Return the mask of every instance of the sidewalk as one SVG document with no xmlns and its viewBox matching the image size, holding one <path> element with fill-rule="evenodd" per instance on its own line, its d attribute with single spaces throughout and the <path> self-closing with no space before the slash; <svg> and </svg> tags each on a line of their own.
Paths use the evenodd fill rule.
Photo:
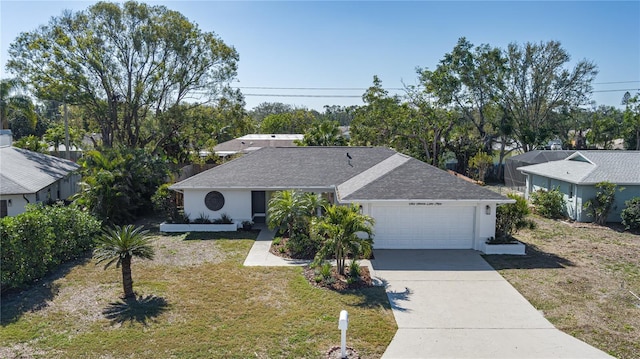
<svg viewBox="0 0 640 359">
<path fill-rule="evenodd" d="M 269 252 L 273 239 L 275 235 L 275 231 L 269 229 L 263 224 L 253 227 L 261 230 L 246 258 L 243 265 L 246 266 L 305 266 L 311 263 L 311 260 L 304 260 L 288 259 L 277 256 Z M 371 277 L 375 281 L 377 280 L 370 261 L 368 260 L 359 260 L 360 266 L 366 266 L 369 268 Z M 335 265 L 335 261 L 333 261 L 333 265 Z"/>
<path fill-rule="evenodd" d="M 309 264 L 310 260 L 302 260 L 286 259 L 275 255 L 269 252 L 270 247 L 276 231 L 271 230 L 264 225 L 260 225 L 259 229 L 262 229 L 247 256 L 244 263 L 244 266 L 303 266 Z"/>
</svg>

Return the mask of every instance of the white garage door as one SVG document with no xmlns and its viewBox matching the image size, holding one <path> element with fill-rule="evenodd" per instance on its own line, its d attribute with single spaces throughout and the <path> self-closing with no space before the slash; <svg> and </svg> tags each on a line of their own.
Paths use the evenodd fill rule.
<svg viewBox="0 0 640 359">
<path fill-rule="evenodd" d="M 383 206 L 372 204 L 371 212 L 376 221 L 375 226 L 374 248 L 383 249 L 472 249 L 473 241 L 475 222 L 475 207 L 411 206 Z"/>
</svg>

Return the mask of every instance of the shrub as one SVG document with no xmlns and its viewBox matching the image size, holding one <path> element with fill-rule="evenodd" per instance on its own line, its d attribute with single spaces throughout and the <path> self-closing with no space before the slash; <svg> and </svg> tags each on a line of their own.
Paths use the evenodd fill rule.
<svg viewBox="0 0 640 359">
<path fill-rule="evenodd" d="M 318 251 L 321 245 L 319 241 L 303 233 L 298 233 L 294 232 L 294 235 L 289 238 L 286 245 L 288 250 L 292 257 L 296 258 L 305 259 L 309 259 L 313 258 Z"/>
<path fill-rule="evenodd" d="M 531 201 L 534 206 L 536 213 L 544 217 L 553 219 L 565 217 L 565 205 L 562 193 L 561 193 L 557 187 L 549 191 L 543 190 L 539 190 L 531 194 Z"/>
<path fill-rule="evenodd" d="M 635 197 L 625 202 L 625 209 L 621 213 L 622 223 L 627 230 L 632 229 L 640 229 L 640 197 Z"/>
<path fill-rule="evenodd" d="M 3 289 L 21 288 L 33 281 L 43 277 L 60 263 L 76 258 L 93 247 L 93 238 L 99 234 L 101 225 L 99 221 L 89 214 L 75 207 L 65 207 L 59 204 L 54 206 L 28 205 L 26 212 L 14 217 L 4 217 L 0 222 L 0 260 L 2 264 L 2 270 L 0 274 L 0 283 Z"/>
<path fill-rule="evenodd" d="M 331 263 L 327 262 L 323 262 L 322 265 L 319 266 L 319 274 L 325 279 L 329 278 L 332 276 L 331 271 L 332 268 Z"/>
<path fill-rule="evenodd" d="M 354 259 L 355 260 L 352 260 L 349 266 L 349 276 L 355 278 L 359 278 L 361 273 L 361 268 L 359 263 Z"/>
<path fill-rule="evenodd" d="M 222 213 L 220 218 L 213 220 L 212 223 L 217 224 L 233 224 L 233 221 L 231 217 L 226 213 Z"/>
<path fill-rule="evenodd" d="M 82 166 L 80 170 L 83 180 L 80 184 L 82 189 L 76 196 L 77 202 L 98 218 L 109 224 L 124 224 L 132 221 L 138 216 L 145 213 L 154 208 L 151 198 L 165 181 L 168 173 L 168 166 L 163 159 L 148 152 L 143 149 L 119 148 L 114 148 L 101 151 L 87 151 L 78 163 Z"/>
<path fill-rule="evenodd" d="M 169 189 L 170 183 L 165 183 L 158 187 L 158 188 L 151 198 L 155 211 L 156 211 L 166 216 L 167 223 L 180 223 L 181 219 L 181 214 L 178 208 L 176 194 L 175 192 Z"/>
<path fill-rule="evenodd" d="M 193 220 L 193 223 L 196 224 L 211 224 L 212 222 L 209 217 L 206 213 L 200 213 L 199 217 Z"/>
<path fill-rule="evenodd" d="M 530 213 L 527 202 L 523 197 L 513 194 L 509 194 L 508 197 L 515 200 L 517 202 L 510 204 L 506 204 L 498 206 L 496 212 L 496 238 L 490 242 L 495 243 L 509 241 L 513 240 L 513 234 L 519 230 L 527 227 L 531 228 L 536 224 L 526 218 Z"/>
<path fill-rule="evenodd" d="M 584 205 L 584 208 L 589 211 L 596 224 L 603 225 L 606 223 L 608 215 L 614 203 L 615 199 L 616 185 L 606 181 L 596 183 L 595 187 L 597 188 L 596 196 L 592 199 L 588 200 Z M 619 190 L 621 191 L 625 188 L 621 188 Z"/>
</svg>

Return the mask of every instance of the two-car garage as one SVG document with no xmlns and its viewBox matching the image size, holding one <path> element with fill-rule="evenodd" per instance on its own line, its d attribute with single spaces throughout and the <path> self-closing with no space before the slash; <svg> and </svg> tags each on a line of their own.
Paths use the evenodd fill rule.
<svg viewBox="0 0 640 359">
<path fill-rule="evenodd" d="M 370 216 L 375 219 L 375 227 L 374 248 L 381 249 L 472 249 L 473 245 L 475 228 L 476 206 L 447 206 L 440 203 L 410 202 L 402 204 L 389 204 L 371 203 L 368 207 Z"/>
</svg>

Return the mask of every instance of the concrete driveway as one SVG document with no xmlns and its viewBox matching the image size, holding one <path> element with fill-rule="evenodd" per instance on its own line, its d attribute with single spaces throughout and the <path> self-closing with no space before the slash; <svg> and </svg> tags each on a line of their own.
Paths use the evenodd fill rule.
<svg viewBox="0 0 640 359">
<path fill-rule="evenodd" d="M 483 259 L 477 251 L 467 250 L 374 250 L 375 260 L 371 261 L 375 276 L 386 284 L 388 295 L 398 327 L 398 331 L 382 358 L 582 358 L 612 358 L 605 353 L 558 330 Z"/>
</svg>

